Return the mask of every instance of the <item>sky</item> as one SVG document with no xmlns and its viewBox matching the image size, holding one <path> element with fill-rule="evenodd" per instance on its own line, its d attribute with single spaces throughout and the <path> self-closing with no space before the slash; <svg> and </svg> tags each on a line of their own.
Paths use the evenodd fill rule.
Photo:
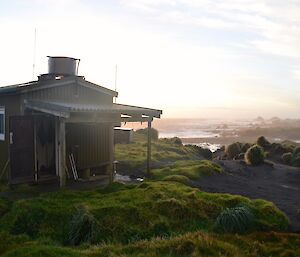
<svg viewBox="0 0 300 257">
<path fill-rule="evenodd" d="M 275 116 L 283 118 L 300 118 L 300 0 L 118 0 L 105 1 L 87 0 L 0 0 L 0 69 L 1 73 L 0 86 L 35 80 L 39 74 L 47 73 L 47 56 L 69 56 L 81 59 L 79 67 L 79 75 L 83 75 L 88 80 L 111 89 L 115 88 L 115 68 L 117 64 L 117 90 L 120 94 L 116 102 L 121 103 L 163 109 L 163 118 L 253 118 L 259 116 L 267 118 Z M 33 72 L 33 62 L 36 66 Z"/>
</svg>

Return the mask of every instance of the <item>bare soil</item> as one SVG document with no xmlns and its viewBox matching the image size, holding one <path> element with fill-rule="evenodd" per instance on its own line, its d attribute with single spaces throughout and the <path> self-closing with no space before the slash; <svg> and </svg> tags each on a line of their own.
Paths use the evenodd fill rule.
<svg viewBox="0 0 300 257">
<path fill-rule="evenodd" d="M 296 212 L 300 207 L 300 168 L 297 168 L 275 163 L 273 167 L 269 164 L 265 164 L 255 167 L 247 166 L 243 161 L 235 160 L 217 160 L 216 162 L 223 167 L 225 172 L 222 174 L 204 177 L 198 180 L 193 182 L 193 186 L 198 187 L 202 190 L 208 192 L 238 194 L 253 199 L 264 199 L 272 202 L 282 211 L 287 215 L 291 222 L 290 231 L 296 232 L 300 232 L 300 215 Z"/>
</svg>

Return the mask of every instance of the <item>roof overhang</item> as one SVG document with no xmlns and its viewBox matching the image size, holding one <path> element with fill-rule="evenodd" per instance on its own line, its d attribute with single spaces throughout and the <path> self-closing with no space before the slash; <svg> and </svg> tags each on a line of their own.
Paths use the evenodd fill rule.
<svg viewBox="0 0 300 257">
<path fill-rule="evenodd" d="M 24 102 L 25 108 L 49 114 L 62 118 L 69 119 L 72 114 L 92 114 L 107 116 L 111 115 L 118 118 L 116 121 L 131 122 L 138 122 L 151 121 L 155 118 L 160 118 L 162 111 L 160 110 L 153 109 L 142 107 L 127 105 L 117 104 L 113 103 L 109 105 L 93 105 L 72 103 L 51 102 L 47 101 L 25 100 Z"/>
</svg>

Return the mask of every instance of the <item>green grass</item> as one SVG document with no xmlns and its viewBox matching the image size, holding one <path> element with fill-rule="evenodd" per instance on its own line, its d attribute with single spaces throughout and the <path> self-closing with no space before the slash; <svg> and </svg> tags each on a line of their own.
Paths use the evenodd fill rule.
<svg viewBox="0 0 300 257">
<path fill-rule="evenodd" d="M 75 192 L 64 190 L 59 192 L 43 194 L 38 197 L 16 201 L 7 204 L 9 210 L 4 213 L 0 219 L 0 227 L 9 233 L 15 235 L 27 234 L 31 239 L 48 238 L 61 244 L 67 244 L 72 218 L 77 212 L 78 207 L 83 205 L 87 208 L 91 218 L 97 222 L 97 226 L 100 228 L 96 237 L 99 242 L 117 242 L 126 243 L 143 239 L 147 239 L 157 236 L 166 236 L 175 235 L 197 230 L 212 231 L 216 218 L 224 208 L 234 207 L 242 203 L 252 209 L 257 218 L 257 229 L 270 230 L 285 230 L 288 225 L 288 220 L 273 204 L 262 200 L 251 201 L 245 197 L 222 194 L 209 194 L 176 182 L 146 182 L 137 186 L 129 186 L 114 185 L 110 188 L 104 190 Z"/>
<path fill-rule="evenodd" d="M 181 183 L 187 185 L 188 185 L 190 180 L 189 179 L 188 177 L 181 175 L 170 175 L 165 177 L 164 177 L 163 181 L 171 181 Z"/>
<path fill-rule="evenodd" d="M 255 233 L 248 235 L 226 235 L 208 234 L 201 232 L 195 232 L 169 238 L 154 238 L 150 240 L 145 240 L 124 245 L 122 244 L 103 244 L 93 247 L 78 248 L 72 249 L 55 245 L 47 245 L 41 242 L 33 242 L 21 243 L 9 251 L 4 252 L 3 257 L 38 257 L 42 256 L 61 257 L 114 257 L 118 256 L 129 257 L 139 257 L 137 256 L 151 257 L 168 256 L 173 257 L 192 256 L 215 257 L 223 257 L 227 256 L 236 257 L 265 257 L 267 256 L 296 257 L 300 255 L 300 234 L 285 234 L 273 232 L 265 233 Z"/>
<path fill-rule="evenodd" d="M 153 162 L 162 168 L 152 170 L 153 180 L 137 185 L 124 185 L 115 183 L 103 189 L 84 191 L 61 190 L 57 192 L 41 194 L 31 187 L 23 186 L 12 189 L 4 187 L 3 191 L 10 191 L 18 196 L 26 195 L 26 199 L 18 200 L 8 200 L 0 197 L 0 256 L 11 257 L 42 256 L 63 257 L 132 256 L 175 256 L 219 256 L 247 257 L 286 256 L 299 256 L 300 235 L 272 232 L 267 231 L 285 231 L 289 223 L 288 219 L 273 203 L 262 200 L 253 200 L 237 195 L 207 193 L 187 186 L 191 181 L 205 176 L 224 172 L 220 166 L 202 158 L 197 148 L 172 143 L 172 140 L 155 140 L 152 146 Z M 233 209 L 243 205 L 250 210 L 254 217 L 254 224 L 248 227 L 245 235 L 216 233 L 215 226 L 217 219 L 224 210 Z M 143 133 L 136 133 L 134 143 L 127 145 L 116 145 L 117 159 L 124 162 L 131 169 L 144 169 L 146 158 L 147 144 Z"/>
<path fill-rule="evenodd" d="M 215 174 L 222 173 L 223 169 L 218 165 L 210 161 L 206 160 L 203 160 L 199 161 L 177 161 L 170 165 L 166 167 L 163 167 L 158 169 L 154 169 L 151 171 L 151 175 L 152 173 L 154 179 L 163 179 L 169 176 L 176 175 L 181 175 L 186 177 L 189 179 L 194 180 L 198 179 L 203 176 L 207 176 Z"/>
<path fill-rule="evenodd" d="M 192 147 L 180 145 L 174 143 L 170 140 L 158 139 L 160 140 L 152 141 L 152 163 L 155 165 L 180 160 L 198 160 L 203 158 L 200 154 L 198 149 Z M 147 142 L 145 136 L 141 134 L 135 133 L 133 143 L 127 144 L 117 144 L 115 147 L 115 156 L 116 160 L 120 161 L 120 164 L 126 165 L 127 169 L 132 170 L 141 169 L 145 169 L 146 165 L 147 155 Z"/>
</svg>

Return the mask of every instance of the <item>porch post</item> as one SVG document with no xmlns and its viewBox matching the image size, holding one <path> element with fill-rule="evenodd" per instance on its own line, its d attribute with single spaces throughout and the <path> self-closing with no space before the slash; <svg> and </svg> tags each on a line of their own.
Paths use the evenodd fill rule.
<svg viewBox="0 0 300 257">
<path fill-rule="evenodd" d="M 66 174 L 65 170 L 66 158 L 66 150 L 65 131 L 65 120 L 60 118 L 61 119 L 58 119 L 58 160 L 58 173 L 60 181 L 60 187 L 64 187 L 66 184 Z"/>
<path fill-rule="evenodd" d="M 147 149 L 147 173 L 148 177 L 150 175 L 150 171 L 151 157 L 151 125 L 152 121 L 150 119 L 148 122 L 148 134 Z"/>
</svg>

